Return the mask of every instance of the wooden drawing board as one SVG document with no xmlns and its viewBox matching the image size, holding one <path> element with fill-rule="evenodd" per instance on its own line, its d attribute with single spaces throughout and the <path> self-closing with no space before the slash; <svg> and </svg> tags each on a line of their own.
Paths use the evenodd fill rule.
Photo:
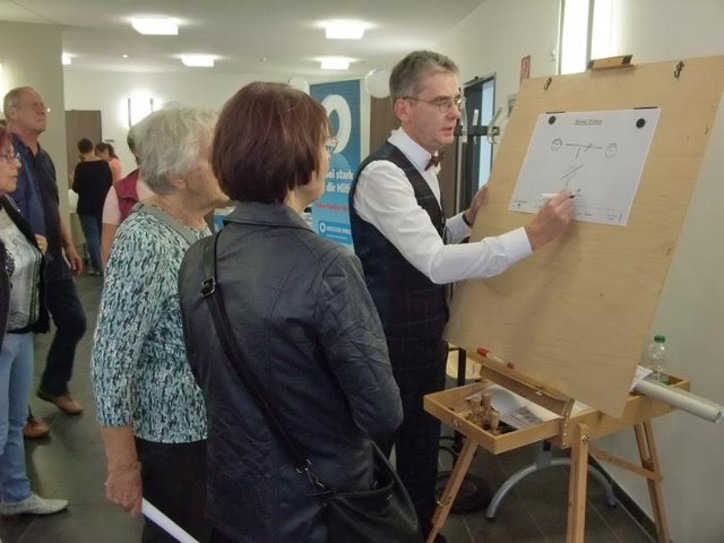
<svg viewBox="0 0 724 543">
<path fill-rule="evenodd" d="M 555 111 L 600 111 L 652 106 L 662 109 L 626 227 L 575 221 L 563 236 L 495 278 L 459 282 L 455 288 L 446 339 L 470 351 L 482 346 L 514 365 L 516 370 L 617 418 L 623 412 L 633 374 L 647 343 L 651 341 L 647 336 L 705 152 L 724 84 L 724 56 L 685 59 L 678 78 L 674 76 L 679 60 L 557 77 L 527 80 L 522 87 L 497 155 L 489 181 L 490 199 L 476 220 L 471 241 L 499 234 L 527 224 L 534 215 L 507 210 L 538 114 Z"/>
</svg>

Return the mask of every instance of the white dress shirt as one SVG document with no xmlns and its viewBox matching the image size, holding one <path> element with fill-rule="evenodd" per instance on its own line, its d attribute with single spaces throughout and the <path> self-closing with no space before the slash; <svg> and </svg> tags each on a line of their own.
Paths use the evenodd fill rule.
<svg viewBox="0 0 724 543">
<path fill-rule="evenodd" d="M 359 176 L 353 204 L 360 217 L 374 226 L 393 244 L 407 261 L 436 284 L 445 284 L 466 279 L 490 277 L 500 274 L 513 264 L 531 253 L 531 247 L 524 229 L 519 228 L 498 236 L 485 238 L 475 243 L 457 244 L 470 234 L 471 230 L 465 223 L 461 213 L 447 220 L 444 235 L 448 245 L 444 243 L 431 221 L 429 215 L 418 204 L 411 184 L 401 169 L 389 161 L 381 160 L 369 163 Z M 435 168 L 424 171 L 431 155 L 411 138 L 400 128 L 393 133 L 388 141 L 402 152 L 418 170 L 430 187 L 438 202 L 440 202 L 440 190 Z"/>
</svg>

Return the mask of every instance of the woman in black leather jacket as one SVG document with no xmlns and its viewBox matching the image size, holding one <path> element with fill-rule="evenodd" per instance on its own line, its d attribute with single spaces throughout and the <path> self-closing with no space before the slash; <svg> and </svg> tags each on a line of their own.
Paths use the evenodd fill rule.
<svg viewBox="0 0 724 543">
<path fill-rule="evenodd" d="M 310 459 L 320 480 L 335 489 L 353 491 L 369 489 L 373 482 L 373 455 L 370 441 L 391 435 L 403 420 L 398 389 L 393 377 L 381 324 L 363 280 L 360 262 L 349 250 L 314 233 L 299 214 L 322 195 L 330 158 L 326 146 L 330 129 L 324 108 L 305 94 L 282 84 L 254 83 L 243 88 L 226 104 L 217 124 L 211 161 L 222 190 L 239 203 L 220 235 L 217 250 L 217 275 L 235 338 L 279 417 Z M 197 242 L 188 252 L 180 273 L 181 300 L 190 363 L 205 396 L 209 428 L 208 515 L 214 530 L 213 542 L 327 542 L 323 507 L 304 476 L 295 471 L 290 459 L 224 356 L 207 307 L 198 290 L 204 275 L 201 248 Z"/>
</svg>

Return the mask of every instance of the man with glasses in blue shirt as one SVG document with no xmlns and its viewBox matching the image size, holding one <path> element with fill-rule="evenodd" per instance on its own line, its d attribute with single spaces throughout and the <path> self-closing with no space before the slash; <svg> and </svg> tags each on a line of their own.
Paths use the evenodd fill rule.
<svg viewBox="0 0 724 543">
<path fill-rule="evenodd" d="M 402 397 L 405 420 L 393 443 L 380 444 L 387 453 L 395 446 L 398 471 L 414 502 L 423 531 L 429 531 L 435 507 L 435 490 L 440 422 L 423 411 L 423 395 L 444 389 L 447 345 L 441 337 L 448 318 L 447 284 L 462 280 L 495 276 L 561 234 L 567 228 L 574 210 L 574 202 L 564 190 L 548 201 L 527 226 L 473 243 L 458 244 L 470 235 L 473 223 L 487 195 L 486 186 L 478 191 L 468 209 L 448 219 L 444 217 L 440 203 L 440 189 L 437 177 L 440 149 L 452 143 L 463 103 L 456 64 L 447 57 L 431 51 L 414 51 L 395 66 L 390 77 L 391 101 L 400 125 L 385 144 L 360 164 L 349 194 L 351 227 L 355 250 L 362 263 L 366 282 L 379 313 L 386 336 L 391 363 Z"/>
<path fill-rule="evenodd" d="M 38 397 L 54 404 L 66 414 L 75 415 L 82 412 L 83 406 L 69 395 L 68 384 L 71 377 L 76 347 L 86 330 L 86 318 L 78 296 L 73 276 L 82 272 L 83 262 L 75 248 L 68 228 L 60 218 L 59 198 L 55 167 L 49 154 L 40 146 L 38 138 L 45 131 L 48 111 L 39 93 L 31 87 L 19 87 L 11 90 L 4 97 L 3 106 L 14 148 L 18 153 L 22 166 L 19 172 L 17 190 L 11 195 L 35 232 L 46 237 L 48 244 L 45 273 L 46 280 L 47 305 L 57 329 L 48 353 L 46 364 L 37 393 Z"/>
</svg>

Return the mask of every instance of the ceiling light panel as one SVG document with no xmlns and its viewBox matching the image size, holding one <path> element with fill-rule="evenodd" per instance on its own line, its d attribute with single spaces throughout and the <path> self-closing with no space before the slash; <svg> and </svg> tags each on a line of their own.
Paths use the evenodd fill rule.
<svg viewBox="0 0 724 543">
<path fill-rule="evenodd" d="M 350 61 L 348 58 L 338 57 L 326 57 L 321 59 L 321 69 L 326 70 L 349 70 Z"/>
<path fill-rule="evenodd" d="M 327 39 L 352 40 L 358 40 L 362 38 L 365 32 L 365 24 L 360 22 L 352 21 L 331 21 L 326 23 L 325 24 L 325 34 Z"/>
<path fill-rule="evenodd" d="M 132 20 L 132 25 L 135 30 L 144 35 L 178 35 L 178 26 L 175 20 L 167 17 L 134 17 Z"/>
<path fill-rule="evenodd" d="M 215 62 L 215 58 L 211 55 L 191 54 L 189 55 L 182 55 L 181 58 L 183 64 L 190 67 L 213 67 Z"/>
</svg>

